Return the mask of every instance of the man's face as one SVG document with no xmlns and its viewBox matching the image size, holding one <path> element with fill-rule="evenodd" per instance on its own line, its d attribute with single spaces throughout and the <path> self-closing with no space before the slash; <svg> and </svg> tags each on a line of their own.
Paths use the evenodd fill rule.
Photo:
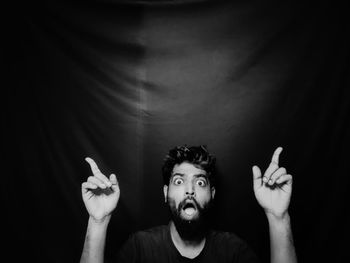
<svg viewBox="0 0 350 263">
<path fill-rule="evenodd" d="M 208 208 L 210 201 L 214 198 L 215 192 L 215 188 L 210 186 L 206 171 L 199 168 L 188 162 L 184 162 L 174 166 L 171 177 L 169 182 L 169 186 L 164 185 L 164 193 L 165 199 L 171 210 L 173 216 L 176 216 L 185 221 L 196 221 L 201 219 L 202 211 Z"/>
</svg>

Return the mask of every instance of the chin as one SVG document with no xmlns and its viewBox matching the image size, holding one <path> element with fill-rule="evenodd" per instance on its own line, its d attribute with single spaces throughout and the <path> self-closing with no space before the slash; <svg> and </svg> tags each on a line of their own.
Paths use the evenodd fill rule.
<svg viewBox="0 0 350 263">
<path fill-rule="evenodd" d="M 186 214 L 183 209 L 177 209 L 174 202 L 169 201 L 169 208 L 171 213 L 171 217 L 180 236 L 185 240 L 197 240 L 202 238 L 206 235 L 209 225 L 208 216 L 209 208 L 209 204 L 206 206 L 197 208 L 194 214 L 190 215 Z"/>
<path fill-rule="evenodd" d="M 208 227 L 207 222 L 204 218 L 199 215 L 198 216 L 189 218 L 190 217 L 184 217 L 180 215 L 176 216 L 173 216 L 172 219 L 178 232 L 182 239 L 187 240 L 198 240 L 204 237 L 207 232 Z"/>
<path fill-rule="evenodd" d="M 199 221 L 201 218 L 201 216 L 198 211 L 194 212 L 196 213 L 192 215 L 188 215 L 183 211 L 181 211 L 179 215 L 179 216 L 182 220 L 192 222 Z"/>
</svg>

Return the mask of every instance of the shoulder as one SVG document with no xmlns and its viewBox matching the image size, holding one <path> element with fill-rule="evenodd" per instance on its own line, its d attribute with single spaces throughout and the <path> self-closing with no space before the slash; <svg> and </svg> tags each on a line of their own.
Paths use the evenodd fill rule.
<svg viewBox="0 0 350 263">
<path fill-rule="evenodd" d="M 118 262 L 138 262 L 139 258 L 148 259 L 153 258 L 158 253 L 160 249 L 164 248 L 165 244 L 167 230 L 167 226 L 158 226 L 146 230 L 138 231 L 130 235 L 128 239 L 119 251 L 118 256 Z"/>
<path fill-rule="evenodd" d="M 143 239 L 150 240 L 154 239 L 158 240 L 164 238 L 168 232 L 168 226 L 164 225 L 159 225 L 161 226 L 157 226 L 144 230 L 138 231 L 133 234 L 136 239 Z"/>
<path fill-rule="evenodd" d="M 235 234 L 231 232 L 221 231 L 213 230 L 209 232 L 209 237 L 211 241 L 219 243 L 228 243 L 232 245 L 232 244 L 239 245 L 245 244 L 245 241 L 239 237 Z"/>
<path fill-rule="evenodd" d="M 234 262 L 259 262 L 255 253 L 246 242 L 246 241 L 241 238 L 232 232 L 218 231 L 212 230 L 208 236 L 211 249 L 221 251 L 221 252 L 226 251 L 225 254 L 230 255 Z"/>
<path fill-rule="evenodd" d="M 145 230 L 141 230 L 134 233 L 129 237 L 128 243 L 134 243 L 137 247 L 145 249 L 148 249 L 161 246 L 167 241 L 168 230 L 168 226 L 164 225 L 160 225 L 160 226 L 153 227 Z"/>
</svg>

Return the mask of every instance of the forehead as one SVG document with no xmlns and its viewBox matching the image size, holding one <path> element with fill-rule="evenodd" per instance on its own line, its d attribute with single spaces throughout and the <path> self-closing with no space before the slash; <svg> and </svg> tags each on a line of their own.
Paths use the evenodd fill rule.
<svg viewBox="0 0 350 263">
<path fill-rule="evenodd" d="M 206 176 L 207 175 L 206 171 L 195 165 L 187 162 L 183 162 L 183 163 L 175 165 L 172 172 L 172 175 L 178 174 L 189 175 L 202 175 Z"/>
</svg>

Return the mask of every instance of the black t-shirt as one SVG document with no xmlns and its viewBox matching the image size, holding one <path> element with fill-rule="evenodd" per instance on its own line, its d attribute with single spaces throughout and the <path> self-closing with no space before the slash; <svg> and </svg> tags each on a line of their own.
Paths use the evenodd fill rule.
<svg viewBox="0 0 350 263">
<path fill-rule="evenodd" d="M 193 259 L 190 259 L 182 256 L 174 245 L 171 238 L 169 225 L 165 225 L 148 229 L 150 230 L 141 231 L 131 235 L 119 252 L 117 259 L 117 263 L 191 263 L 211 263 L 215 262 L 220 263 L 255 263 L 259 262 L 255 254 L 247 245 L 247 244 L 233 233 L 214 231 L 210 231 L 207 236 L 205 246 L 199 255 Z"/>
</svg>

